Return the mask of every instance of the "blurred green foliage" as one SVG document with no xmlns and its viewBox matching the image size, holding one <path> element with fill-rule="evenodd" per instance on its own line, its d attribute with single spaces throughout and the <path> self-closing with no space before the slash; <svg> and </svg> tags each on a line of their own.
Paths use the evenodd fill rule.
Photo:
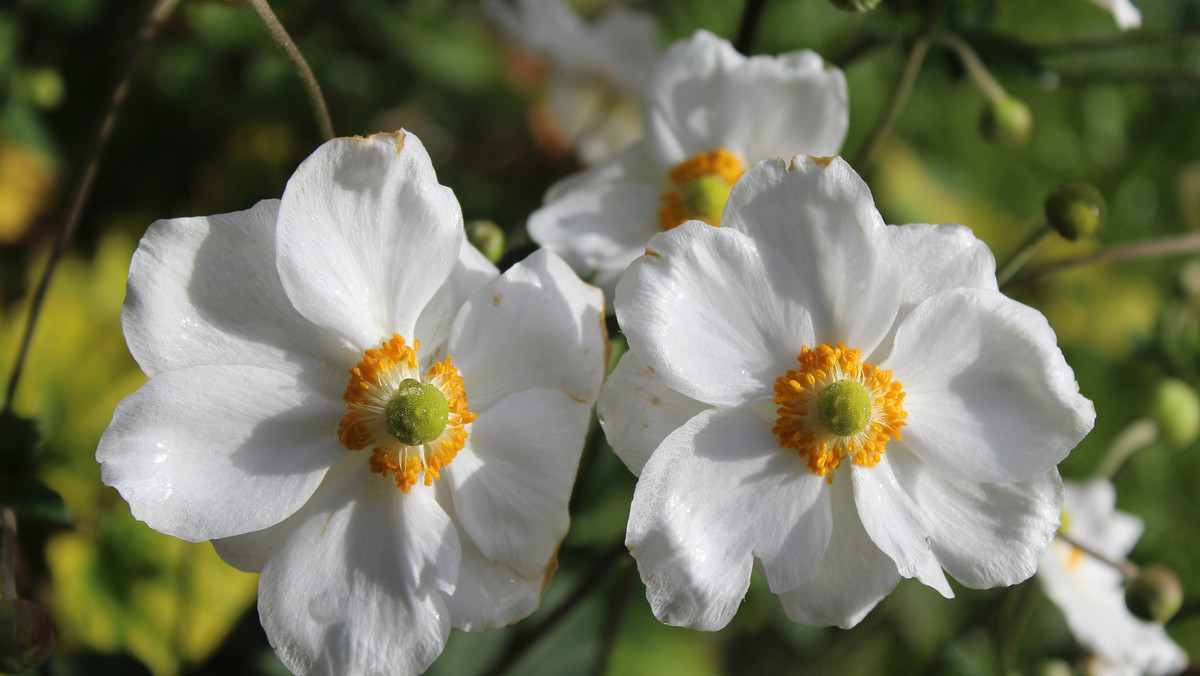
<svg viewBox="0 0 1200 676">
<path fill-rule="evenodd" d="M 291 171 L 320 142 L 303 92 L 284 55 L 270 43 L 249 7 L 227 0 L 184 0 L 141 62 L 72 251 L 56 273 L 15 403 L 15 412 L 36 421 L 43 443 L 34 486 L 63 496 L 62 511 L 22 525 L 34 598 L 51 607 L 60 641 L 50 674 L 186 673 L 280 674 L 252 611 L 255 578 L 224 566 L 208 546 L 183 543 L 133 521 L 119 495 L 101 484 L 93 451 L 117 401 L 143 382 L 122 341 L 119 317 L 128 262 L 138 237 L 157 218 L 229 212 L 280 194 Z M 1108 225 L 1093 242 L 1049 241 L 1033 263 L 1200 228 L 1200 7 L 1187 0 L 1140 0 L 1144 31 L 1120 35 L 1110 15 L 1086 0 L 951 0 L 945 24 L 970 42 L 998 80 L 1033 111 L 1032 137 L 1023 147 L 997 147 L 980 136 L 977 120 L 987 101 L 949 50 L 935 46 L 877 162 L 864 174 L 888 223 L 959 222 L 972 226 L 1002 260 L 1039 221 L 1046 192 L 1065 179 L 1084 179 L 1097 186 L 1109 202 Z M 522 223 L 550 184 L 579 167 L 533 143 L 527 110 L 539 78 L 487 23 L 475 2 L 447 0 L 293 0 L 276 8 L 323 85 L 337 133 L 349 135 L 408 128 L 423 140 L 444 183 L 455 189 L 467 219 L 490 219 L 505 229 L 511 251 L 529 245 Z M 1023 589 L 962 590 L 954 602 L 907 581 L 854 631 L 803 627 L 789 621 L 759 579 L 730 627 L 713 635 L 666 627 L 653 619 L 629 559 L 513 666 L 513 674 L 907 673 L 998 674 L 1010 667 L 1031 674 L 1052 657 L 1077 665 L 1081 655 L 1052 604 Z M 112 0 L 15 0 L 0 7 L 0 373 L 8 374 L 34 283 L 127 48 L 149 3 Z M 1013 296 L 1044 311 L 1098 416 L 1095 430 L 1061 467 L 1066 478 L 1085 478 L 1101 463 L 1114 436 L 1148 411 L 1158 381 L 1171 376 L 1195 385 L 1200 374 L 1200 260 L 1158 259 L 1070 270 L 1018 288 Z M 808 47 L 843 65 L 850 85 L 851 127 L 845 154 L 855 156 L 884 107 L 925 1 L 887 0 L 873 13 L 845 14 L 817 0 L 768 0 L 753 51 L 767 54 Z M 1158 443 L 1138 453 L 1117 477 L 1118 507 L 1147 521 L 1134 561 L 1163 563 L 1179 574 L 1187 601 L 1169 632 L 1191 655 L 1200 656 L 1200 523 L 1193 494 L 1200 481 L 1200 449 L 1194 441 L 1184 449 Z M 567 596 L 595 558 L 621 539 L 634 480 L 601 440 L 586 452 L 558 573 L 537 615 L 513 628 L 479 634 L 455 633 L 431 674 L 484 673 L 513 639 Z M 660 18 L 664 44 L 702 27 L 732 39 L 743 7 L 727 0 L 648 0 L 629 3 Z M 575 4 L 590 14 L 610 3 L 590 0 Z M 1084 49 L 1107 41 L 1127 42 L 1120 48 Z"/>
</svg>

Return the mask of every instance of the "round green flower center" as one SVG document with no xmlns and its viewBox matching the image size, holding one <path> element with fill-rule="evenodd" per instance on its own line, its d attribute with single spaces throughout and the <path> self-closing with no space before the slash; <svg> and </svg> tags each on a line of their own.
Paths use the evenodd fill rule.
<svg viewBox="0 0 1200 676">
<path fill-rule="evenodd" d="M 840 380 L 829 385 L 818 395 L 818 415 L 824 427 L 832 433 L 839 436 L 852 436 L 864 430 L 869 424 L 871 417 L 871 396 L 863 385 L 853 380 Z"/>
<path fill-rule="evenodd" d="M 449 404 L 444 394 L 436 386 L 409 378 L 402 381 L 387 406 L 385 414 L 389 433 L 403 443 L 412 446 L 417 446 L 429 443 L 437 439 L 443 432 L 447 424 L 449 413 Z"/>
<path fill-rule="evenodd" d="M 687 185 L 685 193 L 685 203 L 688 209 L 698 218 L 707 222 L 719 222 L 732 186 L 719 176 L 710 174 L 699 177 Z"/>
</svg>

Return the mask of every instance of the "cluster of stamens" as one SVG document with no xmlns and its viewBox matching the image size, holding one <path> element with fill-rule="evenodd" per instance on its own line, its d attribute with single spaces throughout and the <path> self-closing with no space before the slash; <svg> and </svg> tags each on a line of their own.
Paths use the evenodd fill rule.
<svg viewBox="0 0 1200 676">
<path fill-rule="evenodd" d="M 666 231 L 692 219 L 699 219 L 717 227 L 721 225 L 722 212 L 731 188 L 746 170 L 740 157 L 722 149 L 699 153 L 681 162 L 669 171 L 668 176 L 674 188 L 662 194 L 658 213 L 660 229 Z"/>
<path fill-rule="evenodd" d="M 869 467 L 879 462 L 890 438 L 900 439 L 900 430 L 907 415 L 903 407 L 904 392 L 900 383 L 892 379 L 892 372 L 863 363 L 860 350 L 822 344 L 813 349 L 803 347 L 798 358 L 799 368 L 790 370 L 776 381 L 774 403 L 778 405 L 778 417 L 772 431 L 783 448 L 793 449 L 806 459 L 810 470 L 832 482 L 832 473 L 847 456 L 856 464 Z"/>
<path fill-rule="evenodd" d="M 338 439 L 348 450 L 372 449 L 369 464 L 370 471 L 385 476 L 394 475 L 396 486 L 406 493 L 421 480 L 427 487 L 440 477 L 440 470 L 450 463 L 464 446 L 469 433 L 464 427 L 477 417 L 469 410 L 462 379 L 449 356 L 444 361 L 433 364 L 423 379 L 418 370 L 417 353 L 420 341 L 414 341 L 410 348 L 398 333 L 378 348 L 366 350 L 360 362 L 349 369 L 351 377 L 343 398 L 349 411 L 338 424 Z"/>
</svg>

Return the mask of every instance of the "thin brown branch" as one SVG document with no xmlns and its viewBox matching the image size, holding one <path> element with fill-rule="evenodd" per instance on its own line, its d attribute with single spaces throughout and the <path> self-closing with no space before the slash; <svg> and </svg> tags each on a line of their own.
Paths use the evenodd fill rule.
<svg viewBox="0 0 1200 676">
<path fill-rule="evenodd" d="M 314 74 L 293 40 L 271 9 L 267 0 L 248 0 L 250 4 L 277 45 L 281 47 L 293 65 L 305 88 L 320 132 L 326 141 L 334 137 L 332 122 L 320 87 Z"/>
<path fill-rule="evenodd" d="M 1017 276 L 1001 285 L 1001 290 L 1006 291 L 1068 268 L 1099 263 L 1174 255 L 1181 255 L 1200 252 L 1200 231 L 1183 235 L 1106 248 L 1091 254 L 1069 258 L 1045 264 L 1022 275 Z"/>
</svg>

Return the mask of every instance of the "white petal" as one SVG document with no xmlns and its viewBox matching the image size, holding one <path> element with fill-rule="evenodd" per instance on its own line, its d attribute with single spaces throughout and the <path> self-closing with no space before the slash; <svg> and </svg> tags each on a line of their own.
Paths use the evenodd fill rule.
<svg viewBox="0 0 1200 676">
<path fill-rule="evenodd" d="M 1133 3 L 1129 0 L 1093 0 L 1099 5 L 1111 11 L 1119 28 L 1125 30 L 1140 27 L 1142 22 L 1141 13 Z"/>
<path fill-rule="evenodd" d="M 264 200 L 249 210 L 207 217 L 185 218 L 155 221 L 145 233 L 131 261 L 122 325 L 130 351 L 147 375 L 201 365 L 253 365 L 294 372 L 317 364 L 340 373 L 347 355 L 333 335 L 313 325 L 293 308 L 283 289 L 275 265 L 275 226 L 279 200 Z"/>
<path fill-rule="evenodd" d="M 652 369 L 648 367 L 632 352 L 626 352 L 604 384 L 597 406 L 600 421 L 609 444 L 634 475 L 640 476 L 643 467 L 651 454 L 666 437 L 708 406 L 665 386 Z"/>
<path fill-rule="evenodd" d="M 797 454 L 780 448 L 767 422 L 752 410 L 713 409 L 702 412 L 665 440 L 648 461 L 636 488 L 625 542 L 635 558 L 654 613 L 665 624 L 717 631 L 729 622 L 745 594 L 755 558 L 759 558 L 771 589 L 779 594 L 794 588 L 815 571 L 829 542 L 832 517 L 823 479 L 810 472 Z"/>
<path fill-rule="evenodd" d="M 647 102 L 645 120 L 647 139 L 654 151 L 655 156 L 670 167 L 697 153 L 715 149 L 716 132 L 719 128 L 715 103 L 720 100 L 726 74 L 744 62 L 745 58 L 726 41 L 704 30 L 699 30 L 689 39 L 677 42 L 665 52 L 659 61 L 647 86 Z"/>
<path fill-rule="evenodd" d="M 690 397 L 714 405 L 735 406 L 760 397 L 773 397 L 774 380 L 792 365 L 802 346 L 814 341 L 800 276 L 772 251 L 739 232 L 691 221 L 655 237 L 648 245 L 647 254 L 635 262 L 620 281 L 615 302 L 618 320 L 628 338 L 631 350 L 653 368 L 665 385 Z"/>
<path fill-rule="evenodd" d="M 311 321 L 336 333 L 349 345 L 362 352 L 397 333 L 412 337 L 416 319 L 456 265 L 463 237 L 461 209 L 451 190 L 438 183 L 428 155 L 416 136 L 401 132 L 364 138 L 338 139 L 325 143 L 300 165 L 289 181 L 280 206 L 277 243 L 278 270 L 288 296 L 299 311 Z"/>
<path fill-rule="evenodd" d="M 391 481 L 367 472 L 363 461 L 339 465 L 305 507 L 294 516 L 294 530 L 264 568 L 259 583 L 259 611 L 264 629 L 282 662 L 296 674 L 419 674 L 440 654 L 449 632 L 450 618 L 440 592 L 453 592 L 461 557 L 458 536 L 451 521 L 435 499 L 435 487 L 417 486 L 405 495 Z"/>
<path fill-rule="evenodd" d="M 194 542 L 255 531 L 275 524 L 296 511 L 314 491 L 332 462 L 348 453 L 337 440 L 336 429 L 345 405 L 320 397 L 293 376 L 266 369 L 240 366 L 204 366 L 158 374 L 116 406 L 113 421 L 101 438 L 96 455 L 105 484 L 116 487 L 130 505 L 133 515 L 157 530 Z"/>
<path fill-rule="evenodd" d="M 635 95 L 640 94 L 649 75 L 648 64 L 654 64 L 659 56 L 657 20 L 650 14 L 614 5 L 605 9 L 594 21 L 591 41 L 593 58 L 625 89 Z"/>
<path fill-rule="evenodd" d="M 824 557 L 816 571 L 796 588 L 780 596 L 784 610 L 791 619 L 812 626 L 839 626 L 847 629 L 856 625 L 888 594 L 895 588 L 901 578 L 893 561 L 874 544 L 864 529 L 855 507 L 852 488 L 848 481 L 836 481 L 829 491 L 835 520 L 832 535 Z"/>
<path fill-rule="evenodd" d="M 1144 524 L 1140 517 L 1115 510 L 1115 489 L 1109 481 L 1102 479 L 1095 479 L 1084 483 L 1072 482 L 1065 486 L 1064 519 L 1064 530 L 1070 537 L 1096 551 L 1116 559 L 1123 559 L 1133 548 L 1144 532 Z"/>
<path fill-rule="evenodd" d="M 462 308 L 452 328 L 449 350 L 461 373 L 471 411 L 481 413 L 510 393 L 533 388 L 553 389 L 589 406 L 596 400 L 606 367 L 607 344 L 601 291 L 583 283 L 561 259 L 549 251 L 538 250 L 472 295 Z"/>
<path fill-rule="evenodd" d="M 969 480 L 989 482 L 1023 482 L 1040 476 L 1059 463 L 1092 428 L 1095 415 L 1091 402 L 1079 394 L 1073 373 L 1056 344 L 1055 336 L 1042 314 L 997 292 L 979 289 L 962 289 L 940 293 L 914 309 L 897 331 L 892 353 L 880 366 L 891 369 L 906 393 L 907 426 L 902 429 L 904 444 L 930 465 Z"/>
<path fill-rule="evenodd" d="M 446 355 L 446 346 L 452 324 L 466 299 L 487 283 L 499 275 L 497 268 L 489 261 L 468 241 L 463 239 L 458 261 L 450 275 L 438 290 L 417 320 L 415 337 L 421 342 L 420 357 L 428 362 L 442 361 Z"/>
<path fill-rule="evenodd" d="M 933 551 L 943 568 L 964 585 L 977 589 L 1014 585 L 1029 578 L 1036 572 L 1039 559 L 1053 540 L 1058 527 L 1063 495 L 1062 482 L 1056 469 L 1024 483 L 979 483 L 945 476 L 921 462 L 909 452 L 894 452 L 893 446 L 903 442 L 891 442 L 887 452 L 901 488 L 923 514 L 930 529 Z"/>
<path fill-rule="evenodd" d="M 800 279 L 798 288 L 806 296 L 818 343 L 843 344 L 869 355 L 890 330 L 898 309 L 902 275 L 911 273 L 904 262 L 891 260 L 883 235 L 884 225 L 867 187 L 844 160 L 795 157 L 790 165 L 780 160 L 763 161 L 751 168 L 733 187 L 723 215 L 722 227 L 740 231 L 754 239 L 760 251 L 774 251 Z"/>
<path fill-rule="evenodd" d="M 508 626 L 526 617 L 537 608 L 542 594 L 557 567 L 557 549 L 534 578 L 522 577 L 506 563 L 493 560 L 483 554 L 467 536 L 461 540 L 462 555 L 457 582 L 453 593 L 444 595 L 444 601 L 450 614 L 452 627 L 466 631 L 480 631 Z M 447 512 L 457 521 L 452 509 Z"/>
<path fill-rule="evenodd" d="M 526 579 L 539 577 L 565 535 L 569 520 L 567 507 L 590 418 L 590 404 L 577 402 L 554 390 L 526 390 L 509 395 L 485 411 L 471 424 L 467 444 L 445 471 L 452 488 L 454 509 L 464 530 L 488 559 L 508 564 Z"/>
<path fill-rule="evenodd" d="M 217 553 L 227 564 L 245 572 L 260 573 L 270 559 L 284 544 L 297 523 L 294 519 L 288 518 L 273 526 L 257 531 L 212 540 L 211 543 Z"/>
<path fill-rule="evenodd" d="M 891 465 L 890 459 L 894 454 L 890 449 L 874 467 L 851 465 L 855 504 L 864 528 L 874 543 L 893 560 L 900 575 L 909 578 L 915 578 L 938 591 L 947 598 L 954 597 L 933 549 L 934 532 L 925 514 L 906 492 Z"/>
<path fill-rule="evenodd" d="M 720 100 L 712 102 L 717 109 L 715 147 L 731 148 L 749 162 L 772 158 L 799 155 L 830 156 L 839 154 L 849 125 L 849 108 L 846 79 L 841 70 L 834 67 L 826 68 L 823 59 L 814 52 L 806 50 L 771 56 L 760 55 L 748 58 L 721 78 Z"/>
</svg>

